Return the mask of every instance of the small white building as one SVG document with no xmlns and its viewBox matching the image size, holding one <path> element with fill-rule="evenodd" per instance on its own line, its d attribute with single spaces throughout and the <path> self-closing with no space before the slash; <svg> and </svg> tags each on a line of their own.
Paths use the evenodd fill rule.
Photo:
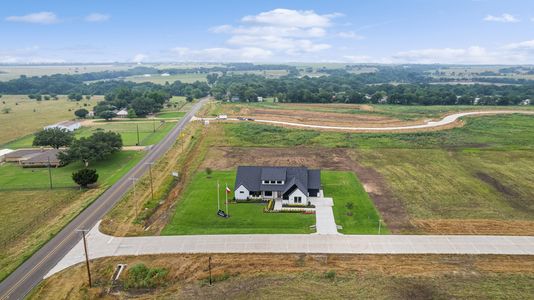
<svg viewBox="0 0 534 300">
<path fill-rule="evenodd" d="M 258 103 L 259 102 L 263 102 L 263 97 L 259 96 L 257 98 Z"/>
<path fill-rule="evenodd" d="M 116 116 L 119 118 L 126 118 L 128 115 L 128 111 L 126 109 L 122 109 L 120 110 L 116 113 Z"/>
<path fill-rule="evenodd" d="M 531 104 L 531 100 L 529 99 L 525 99 L 521 101 L 520 104 L 521 105 L 529 105 Z"/>
<path fill-rule="evenodd" d="M 10 153 L 14 152 L 14 150 L 8 149 L 0 149 L 0 162 L 4 162 L 5 158 L 6 155 Z"/>
<path fill-rule="evenodd" d="M 225 120 L 229 117 L 227 115 L 223 114 L 219 115 L 218 114 L 217 119 L 224 120 Z"/>
<path fill-rule="evenodd" d="M 81 126 L 80 122 L 76 121 L 64 121 L 55 124 L 44 127 L 44 129 L 48 129 L 57 128 L 64 129 L 70 132 L 80 128 Z"/>
</svg>

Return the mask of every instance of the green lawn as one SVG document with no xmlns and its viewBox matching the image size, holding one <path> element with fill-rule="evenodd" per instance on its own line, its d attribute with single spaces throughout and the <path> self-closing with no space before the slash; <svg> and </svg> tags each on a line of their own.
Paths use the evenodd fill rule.
<svg viewBox="0 0 534 300">
<path fill-rule="evenodd" d="M 186 113 L 181 111 L 163 111 L 165 112 L 158 113 L 156 116 L 156 117 L 161 118 L 169 118 L 174 119 L 183 117 Z"/>
<path fill-rule="evenodd" d="M 209 179 L 204 171 L 196 174 L 183 195 L 178 201 L 173 218 L 162 231 L 162 235 L 197 234 L 242 234 L 295 233 L 312 233 L 309 227 L 315 224 L 315 216 L 311 215 L 287 213 L 263 213 L 264 204 L 254 204 L 242 203 L 229 205 L 230 218 L 226 219 L 216 215 L 217 209 L 217 179 L 221 184 L 221 205 L 224 205 L 224 186 L 227 182 L 233 191 L 235 176 L 235 171 L 214 171 Z"/>
<path fill-rule="evenodd" d="M 311 233 L 309 226 L 315 224 L 315 215 L 310 215 L 287 213 L 263 213 L 264 204 L 241 203 L 229 205 L 231 217 L 227 219 L 216 216 L 217 206 L 217 198 L 216 189 L 217 179 L 221 184 L 221 203 L 224 203 L 224 184 L 228 183 L 231 188 L 235 180 L 235 171 L 214 171 L 209 179 L 204 171 L 197 173 L 185 192 L 183 198 L 179 200 L 172 220 L 161 233 L 166 235 L 179 234 L 210 234 L 265 233 Z M 334 198 L 334 211 L 336 222 L 344 227 L 342 233 L 353 234 L 376 234 L 379 217 L 369 197 L 353 173 L 349 172 L 322 171 L 322 181 L 325 191 L 325 196 Z M 349 201 L 353 203 L 352 216 L 348 216 L 346 205 Z M 385 227 L 381 233 L 388 233 Z"/>
<path fill-rule="evenodd" d="M 109 122 L 100 124 L 96 126 L 87 127 L 83 127 L 75 131 L 75 137 L 77 138 L 90 136 L 93 133 L 97 131 L 111 131 L 119 133 L 122 138 L 124 146 L 132 146 L 137 145 L 137 126 L 139 126 L 139 137 L 140 145 L 144 146 L 156 144 L 172 129 L 175 123 L 161 123 L 159 119 L 154 122 L 139 122 L 131 121 L 127 123 L 119 123 Z M 25 136 L 10 143 L 4 146 L 7 148 L 15 149 L 32 147 L 34 136 L 33 134 Z"/>
<path fill-rule="evenodd" d="M 0 190 L 25 189 L 47 189 L 49 186 L 49 176 L 47 168 L 23 168 L 16 164 L 12 163 L 6 163 L 0 166 Z M 123 151 L 114 154 L 107 160 L 93 163 L 89 166 L 96 169 L 99 175 L 98 183 L 105 186 L 109 185 L 116 181 L 143 157 L 144 152 L 134 151 Z M 51 168 L 53 187 L 72 187 L 76 186 L 71 177 L 72 173 L 84 167 L 81 162 L 76 162 L 60 168 Z"/>
<path fill-rule="evenodd" d="M 378 234 L 378 227 L 379 215 L 367 193 L 353 172 L 321 171 L 321 180 L 323 185 L 325 197 L 332 197 L 334 202 L 334 216 L 337 224 L 344 228 L 340 232 L 347 234 Z M 389 232 L 383 223 L 380 234 L 384 234 Z M 353 206 L 350 210 L 347 206 L 348 203 L 352 203 Z"/>
</svg>

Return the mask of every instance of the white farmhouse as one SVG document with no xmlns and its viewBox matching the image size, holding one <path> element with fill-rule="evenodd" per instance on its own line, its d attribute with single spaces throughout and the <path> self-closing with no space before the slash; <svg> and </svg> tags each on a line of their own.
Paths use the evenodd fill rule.
<svg viewBox="0 0 534 300">
<path fill-rule="evenodd" d="M 283 204 L 308 204 L 308 197 L 322 197 L 321 180 L 321 175 L 320 170 L 310 170 L 305 167 L 272 167 L 250 166 L 238 166 L 234 191 L 235 199 L 239 200 L 254 199 L 270 200 L 269 199 L 281 200 Z"/>
<path fill-rule="evenodd" d="M 126 109 L 122 109 L 120 110 L 116 113 L 116 116 L 119 118 L 126 118 L 128 115 L 128 111 Z"/>
<path fill-rule="evenodd" d="M 64 121 L 55 124 L 44 127 L 44 129 L 48 129 L 57 128 L 64 129 L 70 132 L 80 128 L 81 126 L 80 122 L 76 121 Z"/>
</svg>

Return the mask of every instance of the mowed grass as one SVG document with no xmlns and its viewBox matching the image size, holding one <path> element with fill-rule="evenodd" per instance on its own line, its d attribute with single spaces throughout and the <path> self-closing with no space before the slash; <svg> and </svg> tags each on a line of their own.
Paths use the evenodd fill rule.
<svg viewBox="0 0 534 300">
<path fill-rule="evenodd" d="M 132 121 L 117 123 L 119 122 L 103 122 L 93 126 L 83 127 L 75 131 L 75 138 L 88 137 L 94 133 L 100 131 L 112 131 L 120 134 L 122 138 L 124 146 L 133 146 L 138 144 L 137 126 L 139 126 L 139 145 L 144 146 L 156 144 L 172 129 L 175 123 L 162 123 L 159 119 L 154 122 L 140 122 Z M 14 149 L 31 147 L 35 136 L 31 134 L 18 139 L 5 145 L 6 148 Z"/>
<path fill-rule="evenodd" d="M 229 204 L 229 210 L 230 218 L 223 218 L 216 215 L 217 209 L 217 179 L 220 183 L 221 206 L 225 211 L 224 198 L 224 191 L 226 182 L 233 189 L 235 178 L 235 171 L 214 171 L 208 179 L 206 172 L 198 172 L 186 189 L 182 197 L 178 201 L 172 219 L 162 231 L 163 235 L 213 234 L 258 234 L 281 233 L 291 234 L 302 233 L 312 233 L 309 227 L 315 223 L 315 216 L 296 213 L 263 213 L 265 203 L 249 203 Z M 228 198 L 234 198 L 231 193 Z"/>
<path fill-rule="evenodd" d="M 102 97 L 93 95 L 92 100 L 83 100 L 79 102 L 71 101 L 67 100 L 66 96 L 59 96 L 59 100 L 40 101 L 30 100 L 26 95 L 3 95 L 0 99 L 0 110 L 6 108 L 10 108 L 11 112 L 7 114 L 0 112 L 0 146 L 14 140 L 33 133 L 43 129 L 44 126 L 51 125 L 58 122 L 75 118 L 74 113 L 75 109 L 84 108 L 90 110 Z M 85 104 L 89 106 L 82 106 Z"/>
<path fill-rule="evenodd" d="M 337 225 L 341 225 L 343 229 L 338 231 L 347 234 L 378 234 L 378 223 L 380 219 L 379 215 L 367 193 L 353 172 L 321 171 L 321 179 L 325 197 L 332 197 L 334 202 L 334 217 Z M 381 234 L 385 234 L 389 232 L 386 226 L 382 223 L 381 230 Z"/>
<path fill-rule="evenodd" d="M 158 118 L 164 118 L 175 119 L 183 117 L 185 114 L 185 112 L 181 111 L 167 111 L 159 113 L 155 116 Z"/>
<path fill-rule="evenodd" d="M 47 168 L 23 168 L 15 163 L 6 163 L 0 166 L 0 190 L 6 190 L 25 189 L 29 190 L 42 189 L 47 189 L 49 186 L 49 176 Z M 114 154 L 106 160 L 93 163 L 88 167 L 96 169 L 99 176 L 98 185 L 108 186 L 117 180 L 140 160 L 145 152 L 133 151 L 122 151 Z M 63 167 L 57 168 L 51 168 L 52 180 L 53 187 L 77 187 L 72 178 L 72 173 L 83 168 L 82 162 L 75 162 Z"/>
</svg>

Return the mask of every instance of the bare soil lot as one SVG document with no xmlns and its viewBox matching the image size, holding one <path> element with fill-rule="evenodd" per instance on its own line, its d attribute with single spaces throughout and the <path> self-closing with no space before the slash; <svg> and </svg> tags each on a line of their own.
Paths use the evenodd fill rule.
<svg viewBox="0 0 534 300">
<path fill-rule="evenodd" d="M 483 299 L 497 297 L 523 299 L 532 292 L 534 277 L 534 258 L 529 256 L 402 255 L 353 255 L 247 254 L 221 254 L 211 255 L 214 286 L 208 286 L 208 254 L 182 255 L 138 256 L 104 258 L 92 262 L 94 288 L 87 288 L 85 266 L 80 264 L 55 275 L 45 281 L 30 294 L 30 299 L 90 298 L 119 299 L 134 297 L 138 299 L 170 298 L 191 299 L 302 298 L 355 299 L 441 299 L 479 297 Z M 165 285 L 157 288 L 137 289 L 123 289 L 120 281 L 112 294 L 107 294 L 112 274 L 117 263 L 125 263 L 129 266 L 121 276 L 123 282 L 128 275 L 128 269 L 140 262 L 152 268 L 159 267 L 166 268 Z"/>
</svg>

